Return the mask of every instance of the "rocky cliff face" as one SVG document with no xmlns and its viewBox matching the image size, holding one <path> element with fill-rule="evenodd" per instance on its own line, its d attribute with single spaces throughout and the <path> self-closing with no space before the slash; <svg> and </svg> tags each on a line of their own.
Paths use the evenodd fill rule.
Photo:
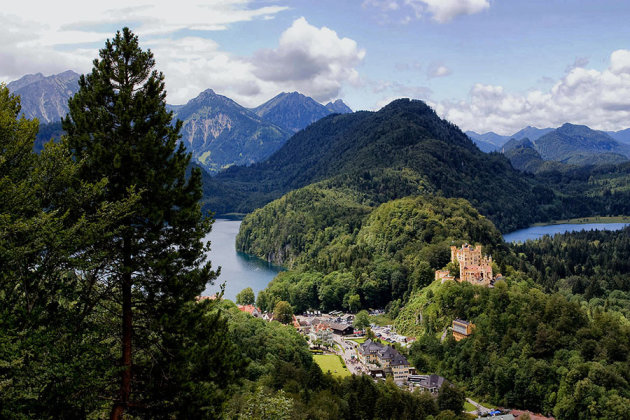
<svg viewBox="0 0 630 420">
<path fill-rule="evenodd" d="M 280 148 L 290 136 L 290 132 L 264 119 L 225 96 L 219 95 L 209 88 L 185 105 L 177 108 L 175 117 L 183 121 L 182 130 L 182 140 L 195 159 L 207 170 L 212 174 L 232 165 L 248 165 L 264 159 Z"/>
<path fill-rule="evenodd" d="M 7 85 L 11 93 L 21 96 L 22 111 L 22 115 L 29 119 L 36 118 L 42 123 L 49 123 L 58 121 L 68 113 L 68 99 L 78 91 L 78 83 L 79 75 L 72 71 L 67 71 L 62 73 L 45 77 L 42 73 L 27 75 Z"/>
</svg>

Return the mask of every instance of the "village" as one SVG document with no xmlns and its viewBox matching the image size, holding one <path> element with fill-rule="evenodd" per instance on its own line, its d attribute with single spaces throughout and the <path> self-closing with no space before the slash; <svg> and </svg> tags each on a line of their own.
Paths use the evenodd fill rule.
<svg viewBox="0 0 630 420">
<path fill-rule="evenodd" d="M 443 387 L 449 383 L 448 379 L 431 372 L 418 372 L 402 354 L 417 338 L 398 334 L 393 325 L 379 325 L 372 323 L 364 328 L 355 328 L 355 314 L 333 311 L 326 313 L 316 310 L 309 310 L 304 313 L 292 316 L 291 324 L 307 341 L 316 361 L 322 370 L 335 376 L 362 375 L 369 375 L 376 381 L 384 381 L 390 378 L 400 387 L 411 391 L 418 390 L 428 392 L 436 398 Z M 482 254 L 482 247 L 465 244 L 460 248 L 451 247 L 451 263 L 455 263 L 459 270 L 455 275 L 449 270 L 437 270 L 435 274 L 436 280 L 466 282 L 487 287 L 493 287 L 495 281 L 501 278 L 500 273 L 493 277 L 492 258 Z M 526 414 L 530 419 L 543 420 L 548 418 L 533 413 L 516 410 L 503 410 L 487 407 L 467 398 L 466 409 L 469 414 L 475 415 L 478 419 L 490 417 L 495 419 L 508 420 L 518 419 Z M 443 342 L 450 332 L 456 341 L 465 339 L 474 333 L 475 326 L 471 321 L 460 319 L 453 319 L 451 324 L 441 336 Z M 239 310 L 269 322 L 274 321 L 274 314 L 263 312 L 253 305 L 238 305 Z M 370 310 L 369 314 L 372 318 L 382 314 L 384 310 Z"/>
</svg>

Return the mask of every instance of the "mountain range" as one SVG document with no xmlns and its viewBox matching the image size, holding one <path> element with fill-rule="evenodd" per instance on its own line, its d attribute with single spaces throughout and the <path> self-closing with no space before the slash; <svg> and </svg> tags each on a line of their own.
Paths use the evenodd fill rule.
<svg viewBox="0 0 630 420">
<path fill-rule="evenodd" d="M 9 83 L 7 86 L 10 92 L 21 97 L 22 110 L 21 114 L 30 119 L 37 118 L 41 124 L 56 122 L 66 115 L 68 111 L 68 99 L 74 95 L 78 90 L 78 84 L 79 74 L 70 70 L 59 74 L 49 76 L 45 76 L 40 73 L 27 75 L 15 81 Z"/>
<path fill-rule="evenodd" d="M 182 132 L 182 140 L 197 162 L 210 173 L 214 174 L 232 165 L 249 165 L 265 159 L 278 149 L 295 133 L 321 118 L 334 113 L 329 108 L 298 92 L 280 94 L 256 108 L 248 109 L 228 98 L 208 89 L 182 106 L 170 106 L 175 118 L 183 121 Z M 336 100 L 336 109 L 351 110 L 340 100 Z"/>
<path fill-rule="evenodd" d="M 207 89 L 185 105 L 177 109 L 174 117 L 183 121 L 181 133 L 182 141 L 188 150 L 192 152 L 193 158 L 211 173 L 215 173 L 231 165 L 248 165 L 267 157 L 281 146 L 291 136 L 290 132 L 260 117 L 250 110 L 243 107 L 234 101 L 224 96 L 216 94 L 213 90 Z"/>
<path fill-rule="evenodd" d="M 339 99 L 324 105 L 298 92 L 282 93 L 256 108 L 248 109 L 228 98 L 208 89 L 184 105 L 167 105 L 168 109 L 174 112 L 174 117 L 183 121 L 182 140 L 197 162 L 211 174 L 233 165 L 248 165 L 266 158 L 284 144 L 291 135 L 323 117 L 335 113 L 348 113 L 353 111 Z M 21 96 L 22 114 L 29 118 L 38 118 L 43 125 L 35 149 L 40 150 L 51 137 L 58 137 L 61 132 L 59 120 L 68 113 L 67 101 L 78 89 L 78 74 L 71 71 L 66 72 L 46 77 L 41 74 L 28 75 L 8 84 L 10 92 Z"/>
<path fill-rule="evenodd" d="M 281 93 L 258 107 L 252 109 L 253 112 L 260 117 L 292 133 L 297 132 L 314 122 L 332 113 L 346 113 L 353 112 L 340 99 L 334 103 L 330 102 L 325 106 L 317 102 L 313 99 L 297 92 Z"/>
<path fill-rule="evenodd" d="M 237 213 L 248 213 L 292 190 L 317 182 L 326 182 L 328 186 L 348 190 L 363 204 L 382 203 L 393 199 L 425 192 L 441 193 L 445 196 L 465 198 L 503 229 L 510 229 L 521 225 L 524 218 L 535 214 L 553 199 L 544 188 L 535 189 L 533 185 L 511 166 L 506 158 L 499 154 L 484 154 L 456 126 L 438 117 L 432 109 L 423 102 L 400 99 L 391 103 L 377 112 L 362 111 L 349 114 L 328 116 L 300 131 L 267 160 L 247 167 L 231 167 L 208 180 L 205 187 L 205 206 L 218 214 Z"/>
<path fill-rule="evenodd" d="M 542 128 L 544 129 L 528 126 L 511 135 L 501 135 L 491 132 L 480 134 L 473 131 L 466 131 L 466 133 L 478 146 L 481 150 L 487 153 L 500 150 L 503 145 L 512 139 L 520 140 L 525 138 L 534 141 L 554 130 L 554 128 Z M 630 144 L 630 128 L 618 131 L 601 131 L 621 143 Z"/>
<path fill-rule="evenodd" d="M 604 132 L 594 130 L 582 125 L 574 125 L 568 123 L 532 141 L 528 137 L 520 139 L 513 138 L 502 146 L 501 150 L 516 169 L 528 172 L 537 172 L 552 169 L 561 169 L 563 164 L 574 165 L 584 165 L 615 164 L 627 161 L 630 156 L 630 145 L 620 143 Z"/>
<path fill-rule="evenodd" d="M 629 128 L 615 132 L 611 131 L 607 131 L 606 133 L 616 140 L 622 143 L 630 144 L 630 128 Z"/>
</svg>

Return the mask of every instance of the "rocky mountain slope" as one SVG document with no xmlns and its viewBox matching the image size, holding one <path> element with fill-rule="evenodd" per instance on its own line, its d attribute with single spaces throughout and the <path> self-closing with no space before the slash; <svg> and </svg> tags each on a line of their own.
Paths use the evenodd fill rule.
<svg viewBox="0 0 630 420">
<path fill-rule="evenodd" d="M 41 73 L 26 75 L 19 79 L 8 84 L 9 92 L 21 96 L 22 114 L 28 119 L 37 118 L 41 124 L 47 123 L 56 122 L 66 115 L 68 111 L 67 101 L 77 92 L 79 75 L 71 70 L 58 74 L 49 76 L 45 76 Z"/>
<path fill-rule="evenodd" d="M 267 157 L 277 150 L 291 136 L 290 132 L 264 119 L 230 99 L 224 96 L 216 94 L 213 90 L 209 89 L 176 110 L 175 118 L 183 120 L 182 133 L 182 140 L 185 145 L 193 154 L 193 158 L 199 162 L 209 172 L 214 173 L 232 165 L 249 165 Z"/>
</svg>

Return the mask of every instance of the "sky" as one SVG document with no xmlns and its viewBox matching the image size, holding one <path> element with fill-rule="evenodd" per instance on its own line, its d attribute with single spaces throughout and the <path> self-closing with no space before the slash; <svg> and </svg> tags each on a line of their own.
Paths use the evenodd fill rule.
<svg viewBox="0 0 630 420">
<path fill-rule="evenodd" d="M 355 110 L 375 110 L 400 97 L 422 99 L 442 116 L 465 130 L 511 134 L 526 126 L 555 127 L 567 122 L 613 131 L 630 127 L 630 0 L 205 0 L 151 1 L 111 0 L 99 3 L 74 0 L 51 1 L 5 2 L 0 11 L 0 81 L 9 82 L 31 73 L 55 74 L 69 69 L 81 73 L 89 72 L 100 47 L 125 25 L 139 36 L 141 48 L 153 50 L 158 68 L 165 76 L 169 104 L 182 104 L 209 88 L 247 107 L 255 107 L 281 92 L 298 91 L 323 103 L 340 98 Z"/>
</svg>

